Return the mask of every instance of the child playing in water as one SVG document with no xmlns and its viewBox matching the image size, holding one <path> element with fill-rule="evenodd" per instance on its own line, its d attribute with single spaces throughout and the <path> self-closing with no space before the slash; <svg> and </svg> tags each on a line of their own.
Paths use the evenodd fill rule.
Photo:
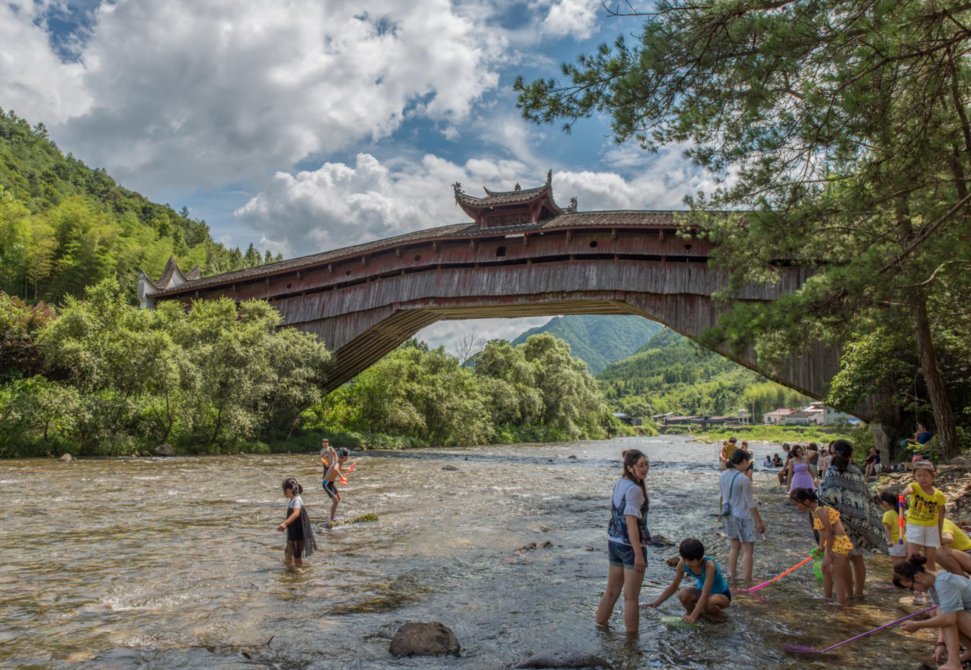
<svg viewBox="0 0 971 670">
<path fill-rule="evenodd" d="M 888 550 L 895 566 L 905 561 L 907 552 L 905 544 L 900 544 L 900 531 L 898 509 L 898 497 L 889 491 L 882 491 L 878 497 L 878 502 L 884 511 L 882 521 L 887 542 Z"/>
<path fill-rule="evenodd" d="M 789 495 L 797 510 L 811 512 L 813 520 L 813 529 L 819 532 L 819 545 L 824 551 L 824 555 L 822 568 L 824 596 L 830 599 L 835 582 L 838 604 L 843 607 L 846 603 L 850 581 L 849 553 L 853 549 L 853 545 L 846 533 L 841 520 L 839 510 L 820 504 L 815 492 L 807 488 L 794 488 Z"/>
<path fill-rule="evenodd" d="M 638 450 L 631 449 L 623 452 L 623 474 L 615 483 L 611 500 L 611 515 L 608 527 L 608 583 L 599 603 L 596 616 L 597 626 L 606 627 L 616 602 L 623 591 L 624 598 L 624 618 L 627 635 L 636 635 L 639 627 L 639 610 L 638 601 L 646 567 L 647 557 L 646 547 L 651 537 L 647 527 L 647 514 L 649 503 L 644 482 L 650 468 L 646 456 Z"/>
<path fill-rule="evenodd" d="M 317 547 L 310 522 L 301 497 L 303 491 L 302 487 L 295 478 L 288 478 L 283 481 L 282 487 L 284 496 L 288 499 L 287 514 L 285 519 L 276 529 L 281 532 L 286 531 L 287 535 L 287 541 L 285 549 L 284 562 L 288 565 L 301 566 L 303 557 L 310 556 Z"/>
<path fill-rule="evenodd" d="M 346 479 L 340 468 L 344 466 L 349 458 L 349 450 L 345 448 L 341 448 L 337 453 L 337 460 L 328 468 L 324 478 L 323 485 L 324 490 L 332 500 L 330 515 L 330 520 L 335 522 L 337 509 L 341 499 L 341 497 L 335 483 L 339 481 L 342 485 L 346 483 Z"/>
<path fill-rule="evenodd" d="M 914 466 L 914 482 L 902 490 L 902 495 L 909 496 L 909 505 L 906 517 L 907 522 L 906 537 L 908 559 L 922 552 L 926 556 L 929 569 L 934 570 L 937 548 L 941 546 L 941 539 L 946 500 L 944 494 L 933 486 L 936 474 L 932 461 L 922 461 Z M 919 595 L 915 599 L 915 605 L 923 602 Z"/>
<path fill-rule="evenodd" d="M 945 571 L 934 573 L 925 569 L 926 559 L 920 556 L 912 556 L 907 561 L 895 566 L 893 582 L 898 587 L 912 590 L 921 593 L 927 592 L 938 606 L 937 615 L 922 621 L 911 620 L 900 625 L 903 630 L 913 632 L 922 628 L 940 628 L 933 656 L 934 663 L 940 663 L 946 653 L 946 662 L 937 670 L 960 670 L 964 661 L 971 660 L 971 653 L 960 654 L 961 643 L 971 649 L 971 580 Z"/>
<path fill-rule="evenodd" d="M 732 596 L 728 585 L 716 561 L 705 553 L 704 545 L 697 539 L 689 538 L 682 541 L 679 547 L 680 560 L 677 565 L 675 575 L 671 583 L 648 607 L 656 608 L 668 599 L 678 588 L 686 574 L 696 580 L 695 585 L 682 589 L 677 594 L 687 614 L 683 618 L 684 622 L 695 623 L 702 615 L 715 622 L 723 622 L 726 618 L 723 610 L 729 607 Z"/>
<path fill-rule="evenodd" d="M 329 439 L 325 438 L 321 442 L 321 448 L 319 456 L 322 469 L 322 485 L 326 478 L 327 472 L 331 464 L 335 463 L 337 460 L 337 451 L 329 444 Z"/>
</svg>

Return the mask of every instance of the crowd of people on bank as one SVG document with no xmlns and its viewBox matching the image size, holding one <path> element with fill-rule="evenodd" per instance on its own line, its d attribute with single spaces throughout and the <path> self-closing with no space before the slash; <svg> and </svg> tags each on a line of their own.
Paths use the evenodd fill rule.
<svg viewBox="0 0 971 670">
<path fill-rule="evenodd" d="M 807 540 L 814 539 L 822 556 L 821 570 L 823 597 L 842 608 L 865 593 L 867 571 L 866 556 L 875 552 L 889 554 L 893 561 L 893 585 L 914 591 L 914 605 L 924 605 L 924 594 L 929 595 L 937 611 L 930 617 L 900 624 L 906 632 L 932 627 L 939 631 L 932 658 L 944 670 L 958 670 L 971 655 L 971 538 L 945 515 L 945 495 L 934 486 L 936 470 L 928 459 L 913 463 L 914 481 L 900 491 L 884 490 L 874 497 L 866 481 L 880 471 L 880 459 L 874 448 L 866 455 L 862 469 L 853 463 L 853 446 L 846 440 L 837 440 L 820 449 L 817 444 L 782 446 L 786 459 L 767 457 L 766 466 L 780 469 L 777 476 L 795 510 L 807 514 Z M 752 566 L 756 543 L 763 538 L 766 526 L 753 493 L 753 457 L 746 443 L 730 438 L 719 450 L 719 514 L 722 532 L 728 539 L 727 575 L 698 539 L 690 537 L 680 542 L 674 579 L 646 608 L 656 608 L 676 593 L 685 611 L 683 622 L 724 621 L 740 576 L 744 594 L 753 587 Z M 596 624 L 606 626 L 618 599 L 623 595 L 625 628 L 629 634 L 637 634 L 639 623 L 639 595 L 647 562 L 649 498 L 645 481 L 650 467 L 645 453 L 632 448 L 623 452 L 623 473 L 614 485 L 608 529 L 608 582 L 597 609 Z M 737 570 L 739 554 L 742 558 L 742 574 Z M 686 577 L 690 583 L 679 589 Z"/>
</svg>

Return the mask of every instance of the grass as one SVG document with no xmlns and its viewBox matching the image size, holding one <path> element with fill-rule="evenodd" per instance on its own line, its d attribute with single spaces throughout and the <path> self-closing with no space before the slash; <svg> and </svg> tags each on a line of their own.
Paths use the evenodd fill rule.
<svg viewBox="0 0 971 670">
<path fill-rule="evenodd" d="M 734 436 L 740 440 L 799 443 L 815 442 L 821 444 L 825 444 L 838 439 L 845 439 L 855 444 L 862 443 L 860 431 L 848 427 L 753 425 L 729 428 L 718 427 L 704 431 L 696 430 L 691 433 L 698 441 L 719 442 Z"/>
</svg>

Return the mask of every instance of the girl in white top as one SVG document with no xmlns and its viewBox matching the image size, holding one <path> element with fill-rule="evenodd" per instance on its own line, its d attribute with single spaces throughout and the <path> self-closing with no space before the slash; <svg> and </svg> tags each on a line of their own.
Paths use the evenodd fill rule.
<svg viewBox="0 0 971 670">
<path fill-rule="evenodd" d="M 646 456 L 637 449 L 623 451 L 624 471 L 622 476 L 615 484 L 611 501 L 611 516 L 608 528 L 608 585 L 602 596 L 597 611 L 596 620 L 597 626 L 606 627 L 616 602 L 622 591 L 624 596 L 624 618 L 627 635 L 636 635 L 639 627 L 639 594 L 643 582 L 647 559 L 646 548 L 650 538 L 646 523 L 648 500 L 644 483 L 649 467 Z"/>
</svg>

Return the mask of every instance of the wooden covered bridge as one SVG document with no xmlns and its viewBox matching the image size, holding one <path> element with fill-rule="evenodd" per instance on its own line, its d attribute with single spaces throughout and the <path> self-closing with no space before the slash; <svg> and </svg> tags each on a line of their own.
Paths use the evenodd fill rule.
<svg viewBox="0 0 971 670">
<path fill-rule="evenodd" d="M 639 314 L 695 339 L 715 324 L 723 308 L 710 297 L 725 284 L 725 276 L 709 267 L 710 243 L 679 237 L 675 211 L 577 211 L 575 199 L 567 209 L 554 203 L 550 174 L 542 187 L 470 196 L 455 183 L 455 200 L 473 222 L 426 229 L 395 237 L 211 277 L 184 275 L 172 263 L 158 282 L 141 276 L 138 296 L 145 307 L 163 300 L 191 301 L 227 297 L 235 300 L 266 299 L 282 314 L 285 324 L 317 335 L 335 353 L 336 363 L 327 385 L 331 390 L 358 374 L 421 329 L 440 320 L 573 314 Z M 808 355 L 787 361 L 778 371 L 760 371 L 781 383 L 818 399 L 824 395 L 838 364 L 834 349 L 818 345 Z M 738 299 L 763 303 L 800 287 L 807 273 L 799 267 L 783 267 L 776 284 L 748 287 Z M 722 352 L 745 366 L 757 369 L 752 355 Z"/>
</svg>

